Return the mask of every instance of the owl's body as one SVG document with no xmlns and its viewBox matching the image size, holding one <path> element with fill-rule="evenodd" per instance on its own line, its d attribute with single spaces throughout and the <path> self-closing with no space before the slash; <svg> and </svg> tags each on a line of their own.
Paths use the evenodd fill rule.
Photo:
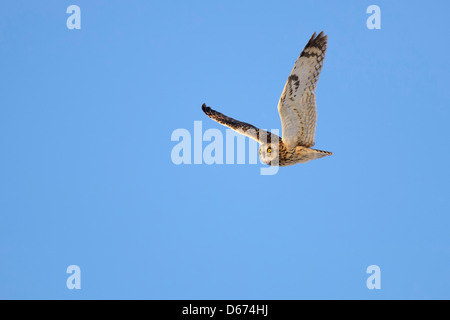
<svg viewBox="0 0 450 320">
<path fill-rule="evenodd" d="M 278 104 L 278 109 L 282 124 L 283 138 L 249 124 L 234 119 L 212 109 L 203 104 L 202 109 L 210 118 L 228 127 L 261 143 L 259 154 L 261 161 L 269 165 L 280 166 L 289 166 L 298 163 L 305 163 L 311 160 L 317 159 L 333 154 L 330 152 L 313 149 L 317 116 L 316 109 L 315 91 L 318 79 L 323 65 L 327 44 L 327 37 L 322 31 L 318 36 L 314 33 L 297 60 L 286 83 Z"/>
</svg>

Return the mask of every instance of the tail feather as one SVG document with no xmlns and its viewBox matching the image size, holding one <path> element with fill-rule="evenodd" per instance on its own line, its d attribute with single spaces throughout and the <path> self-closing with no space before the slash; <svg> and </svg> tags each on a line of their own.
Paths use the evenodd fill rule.
<svg viewBox="0 0 450 320">
<path fill-rule="evenodd" d="M 318 153 L 323 154 L 323 156 L 329 156 L 333 155 L 333 153 L 328 151 L 319 150 L 317 149 L 312 149 L 311 147 L 311 150 L 313 150 Z"/>
</svg>

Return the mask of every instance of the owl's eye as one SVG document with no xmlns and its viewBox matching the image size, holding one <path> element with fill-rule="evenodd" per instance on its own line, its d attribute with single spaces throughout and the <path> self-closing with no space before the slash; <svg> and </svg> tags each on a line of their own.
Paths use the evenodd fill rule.
<svg viewBox="0 0 450 320">
<path fill-rule="evenodd" d="M 267 151 L 269 153 L 271 153 L 272 149 L 270 148 L 268 148 Z"/>
</svg>

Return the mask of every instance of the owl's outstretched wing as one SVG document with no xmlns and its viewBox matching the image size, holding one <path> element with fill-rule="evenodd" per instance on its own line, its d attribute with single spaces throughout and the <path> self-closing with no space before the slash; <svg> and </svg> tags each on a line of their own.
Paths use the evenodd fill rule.
<svg viewBox="0 0 450 320">
<path fill-rule="evenodd" d="M 271 133 L 265 130 L 260 129 L 250 124 L 236 120 L 225 115 L 210 108 L 203 104 L 202 107 L 203 112 L 209 117 L 215 121 L 239 133 L 257 141 L 260 143 L 270 143 L 273 139 L 273 142 L 276 138 L 278 142 L 281 139 L 276 135 Z"/>
<path fill-rule="evenodd" d="M 314 33 L 297 60 L 286 83 L 278 104 L 278 109 L 282 125 L 282 140 L 291 148 L 298 146 L 312 147 L 315 143 L 315 132 L 317 115 L 316 112 L 316 101 L 315 92 L 318 79 L 322 68 L 327 46 L 327 36 L 321 31 L 318 36 Z"/>
</svg>

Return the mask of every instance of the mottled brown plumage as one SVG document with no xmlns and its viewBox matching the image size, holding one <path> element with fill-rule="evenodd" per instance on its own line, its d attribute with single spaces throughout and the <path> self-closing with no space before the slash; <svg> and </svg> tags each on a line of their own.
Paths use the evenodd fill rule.
<svg viewBox="0 0 450 320">
<path fill-rule="evenodd" d="M 210 118 L 228 127 L 261 143 L 259 154 L 261 161 L 270 165 L 288 166 L 298 163 L 305 163 L 311 160 L 318 159 L 332 154 L 331 152 L 318 150 L 310 148 L 316 144 L 314 140 L 317 116 L 315 91 L 325 56 L 327 45 L 327 37 L 322 31 L 318 36 L 314 33 L 297 60 L 286 83 L 278 104 L 278 109 L 282 125 L 282 138 L 265 130 L 260 129 L 250 124 L 236 120 L 212 109 L 203 104 L 202 109 Z"/>
</svg>

